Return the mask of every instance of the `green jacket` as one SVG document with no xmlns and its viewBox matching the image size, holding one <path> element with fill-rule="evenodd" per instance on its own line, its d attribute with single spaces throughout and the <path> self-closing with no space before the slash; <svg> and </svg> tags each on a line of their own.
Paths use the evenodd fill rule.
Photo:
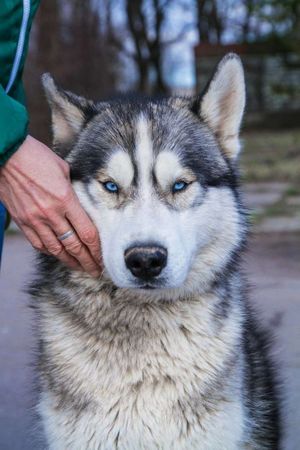
<svg viewBox="0 0 300 450">
<path fill-rule="evenodd" d="M 27 135 L 28 121 L 28 116 L 25 104 L 25 100 L 22 83 L 22 74 L 28 46 L 29 34 L 33 18 L 39 4 L 40 0 L 0 0 L 0 165 L 3 165 L 22 143 Z"/>
</svg>

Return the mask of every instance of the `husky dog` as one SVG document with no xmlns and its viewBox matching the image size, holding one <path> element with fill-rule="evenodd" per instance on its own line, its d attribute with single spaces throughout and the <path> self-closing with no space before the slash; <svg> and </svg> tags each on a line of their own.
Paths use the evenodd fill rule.
<svg viewBox="0 0 300 450">
<path fill-rule="evenodd" d="M 268 357 L 265 339 L 245 298 L 245 284 L 239 270 L 239 256 L 244 245 L 247 226 L 238 188 L 236 166 L 240 147 L 238 134 L 245 103 L 245 85 L 242 65 L 237 55 L 229 54 L 221 62 L 203 95 L 195 99 L 173 98 L 158 100 L 92 102 L 57 87 L 49 75 L 44 76 L 44 86 L 51 107 L 55 150 L 70 164 L 73 186 L 82 204 L 96 225 L 101 239 L 104 270 L 101 278 L 95 279 L 84 273 L 69 270 L 53 257 L 43 255 L 31 291 L 39 319 L 41 392 L 38 406 L 50 450 L 153 450 L 205 450 L 278 449 L 280 437 L 277 400 L 272 367 Z"/>
</svg>

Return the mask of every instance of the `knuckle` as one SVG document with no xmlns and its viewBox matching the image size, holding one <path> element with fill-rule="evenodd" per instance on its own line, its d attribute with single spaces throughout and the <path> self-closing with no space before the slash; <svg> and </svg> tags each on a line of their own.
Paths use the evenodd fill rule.
<svg viewBox="0 0 300 450">
<path fill-rule="evenodd" d="M 69 204 L 69 203 L 72 199 L 72 193 L 68 186 L 68 189 L 64 190 L 63 191 L 59 193 L 59 195 L 58 199 L 60 203 L 64 206 Z"/>
<path fill-rule="evenodd" d="M 65 248 L 67 252 L 75 256 L 77 256 L 81 253 L 82 249 L 82 245 L 80 241 L 79 241 L 71 243 L 67 244 L 66 244 Z"/>
<path fill-rule="evenodd" d="M 31 242 L 33 248 L 38 251 L 40 252 L 45 250 L 43 245 L 42 244 L 42 243 L 34 241 Z"/>
<path fill-rule="evenodd" d="M 47 202 L 42 205 L 41 205 L 40 209 L 41 211 L 43 216 L 47 218 L 53 215 L 54 206 Z"/>
<path fill-rule="evenodd" d="M 20 215 L 21 216 L 15 218 L 15 221 L 19 223 L 19 224 L 23 226 L 23 225 L 27 225 L 32 223 L 31 222 L 29 218 L 26 214 L 24 214 Z"/>
<path fill-rule="evenodd" d="M 54 199 L 47 199 L 47 200 L 43 202 L 41 201 L 39 205 L 39 207 L 40 215 L 44 218 L 48 219 L 50 216 L 51 218 L 56 211 L 57 207 L 56 202 L 52 200 Z"/>
<path fill-rule="evenodd" d="M 59 245 L 53 244 L 49 245 L 48 245 L 47 249 L 52 255 L 56 256 L 60 255 L 61 251 L 62 253 L 62 249 Z"/>
<path fill-rule="evenodd" d="M 31 216 L 31 220 L 27 223 L 30 223 L 33 229 L 37 229 L 40 224 L 40 220 L 34 215 L 35 216 Z"/>
<path fill-rule="evenodd" d="M 89 228 L 91 229 L 84 230 L 81 234 L 82 239 L 85 243 L 90 244 L 96 242 L 97 238 L 97 231 L 93 228 Z"/>
<path fill-rule="evenodd" d="M 36 221 L 36 211 L 32 209 L 27 209 L 20 215 L 19 220 L 22 224 L 31 224 L 33 225 Z"/>
</svg>

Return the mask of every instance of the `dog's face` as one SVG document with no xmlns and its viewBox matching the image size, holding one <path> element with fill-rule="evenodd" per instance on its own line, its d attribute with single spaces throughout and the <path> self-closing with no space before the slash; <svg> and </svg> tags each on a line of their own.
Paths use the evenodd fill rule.
<svg viewBox="0 0 300 450">
<path fill-rule="evenodd" d="M 245 92 L 242 66 L 239 59 L 232 54 L 222 60 L 205 94 L 198 100 L 173 98 L 160 101 L 93 103 L 57 88 L 49 76 L 44 77 L 44 83 L 52 111 L 54 142 L 57 152 L 70 163 L 74 187 L 84 207 L 98 228 L 101 240 L 104 264 L 109 276 L 117 287 L 148 289 L 166 289 L 182 287 L 193 289 L 200 285 L 205 286 L 226 264 L 242 238 L 243 221 L 240 215 L 235 193 L 234 163 L 239 150 L 238 132 L 245 102 Z"/>
</svg>

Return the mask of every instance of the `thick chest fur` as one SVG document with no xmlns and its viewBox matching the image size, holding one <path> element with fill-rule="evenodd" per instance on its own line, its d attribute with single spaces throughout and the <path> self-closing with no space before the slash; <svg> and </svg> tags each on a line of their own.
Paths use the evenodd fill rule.
<svg viewBox="0 0 300 450">
<path fill-rule="evenodd" d="M 241 364 L 238 346 L 240 334 L 239 304 L 232 306 L 226 318 L 220 321 L 215 308 L 219 300 L 214 294 L 205 298 L 183 303 L 161 305 L 149 304 L 141 305 L 122 302 L 113 305 L 106 299 L 98 299 L 93 308 L 82 315 L 76 310 L 62 310 L 50 302 L 41 304 L 42 355 L 41 368 L 43 389 L 39 409 L 43 419 L 51 450 L 114 449 L 134 450 L 147 449 L 166 449 L 230 450 L 242 448 L 243 432 L 243 415 L 241 393 Z"/>
</svg>

